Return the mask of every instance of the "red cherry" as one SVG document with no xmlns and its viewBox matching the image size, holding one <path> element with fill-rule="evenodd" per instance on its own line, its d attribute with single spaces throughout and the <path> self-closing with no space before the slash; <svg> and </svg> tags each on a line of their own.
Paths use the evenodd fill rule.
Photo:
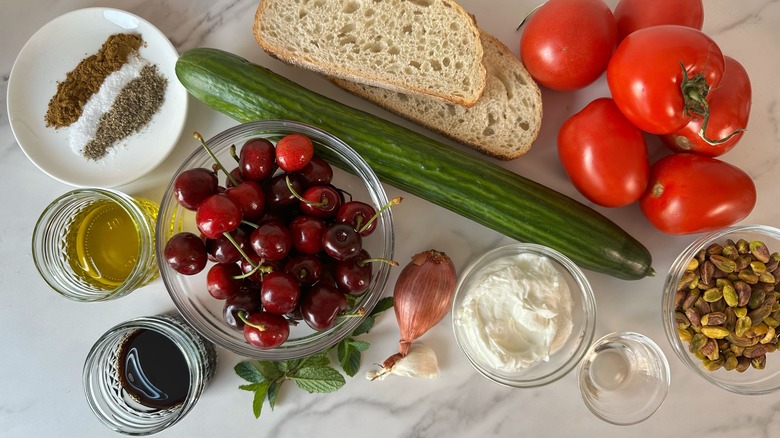
<svg viewBox="0 0 780 438">
<path fill-rule="evenodd" d="M 303 254 L 299 254 L 294 256 L 289 257 L 284 267 L 284 271 L 294 276 L 300 285 L 305 286 L 311 286 L 321 279 L 326 268 L 320 258 L 314 255 Z"/>
<path fill-rule="evenodd" d="M 247 141 L 241 149 L 239 156 L 239 168 L 244 178 L 250 180 L 261 182 L 271 176 L 275 169 L 275 150 L 273 144 L 266 139 L 260 138 Z"/>
<path fill-rule="evenodd" d="M 196 212 L 196 223 L 198 228 L 205 237 L 213 239 L 219 237 L 222 233 L 235 230 L 240 225 L 242 218 L 242 214 L 240 208 L 229 198 L 224 194 L 215 194 L 206 199 L 198 208 Z"/>
<path fill-rule="evenodd" d="M 348 304 L 345 295 L 335 287 L 328 284 L 317 283 L 308 290 L 302 297 L 300 307 L 303 319 L 312 329 L 319 331 L 327 330 L 335 326 L 337 317 L 347 310 Z"/>
<path fill-rule="evenodd" d="M 252 232 L 250 236 L 250 243 L 255 252 L 263 259 L 272 261 L 284 259 L 292 249 L 292 238 L 289 230 L 284 226 L 276 222 L 265 222 Z"/>
<path fill-rule="evenodd" d="M 189 232 L 180 232 L 171 237 L 166 243 L 164 250 L 164 257 L 171 268 L 184 275 L 193 275 L 202 271 L 206 266 L 208 259 L 206 248 L 202 239 L 198 236 Z"/>
<path fill-rule="evenodd" d="M 265 194 L 261 186 L 256 181 L 244 181 L 237 186 L 227 188 L 225 194 L 238 205 L 242 212 L 243 218 L 247 220 L 252 221 L 259 219 L 264 214 L 265 204 Z"/>
<path fill-rule="evenodd" d="M 260 296 L 262 305 L 265 311 L 279 315 L 283 315 L 293 311 L 298 305 L 300 294 L 300 288 L 295 277 L 288 273 L 281 271 L 276 271 L 265 276 L 261 285 Z"/>
<path fill-rule="evenodd" d="M 258 311 L 246 317 L 245 324 L 243 330 L 244 338 L 249 344 L 262 349 L 268 349 L 277 347 L 285 342 L 289 336 L 289 323 L 287 319 L 282 316 L 262 311 Z"/>
<path fill-rule="evenodd" d="M 358 255 L 349 259 L 337 262 L 335 269 L 334 278 L 339 289 L 346 294 L 359 295 L 367 291 L 371 283 L 372 271 L 372 262 L 369 253 L 362 249 Z"/>
<path fill-rule="evenodd" d="M 360 233 L 364 237 L 372 233 L 375 229 L 377 225 L 377 220 L 370 220 L 376 215 L 376 211 L 373 206 L 361 201 L 357 201 L 353 200 L 342 204 L 336 214 L 336 222 L 347 224 Z"/>
<path fill-rule="evenodd" d="M 211 296 L 217 299 L 222 300 L 226 299 L 238 293 L 243 281 L 241 278 L 237 278 L 242 274 L 241 269 L 236 263 L 225 264 L 219 263 L 213 265 L 208 271 L 206 280 L 207 286 L 207 290 Z"/>
<path fill-rule="evenodd" d="M 214 239 L 206 239 L 205 245 L 210 260 L 220 263 L 234 263 L 240 260 L 242 256 L 238 249 L 225 237 L 225 233 Z M 249 248 L 249 237 L 247 233 L 243 228 L 240 227 L 228 233 L 243 251 Z"/>
<path fill-rule="evenodd" d="M 326 227 L 325 222 L 318 218 L 302 215 L 296 217 L 291 220 L 288 227 L 290 231 L 293 245 L 296 251 L 305 254 L 316 254 L 322 251 L 322 236 Z"/>
<path fill-rule="evenodd" d="M 314 149 L 313 144 L 310 138 L 303 134 L 294 133 L 285 136 L 277 142 L 275 154 L 277 163 L 281 169 L 287 172 L 294 172 L 303 169 L 309 162 L 314 154 Z"/>
<path fill-rule="evenodd" d="M 355 256 L 359 253 L 362 248 L 362 239 L 359 233 L 350 226 L 345 224 L 336 223 L 329 226 L 322 235 L 322 243 L 324 252 L 336 260 L 345 260 Z"/>
<path fill-rule="evenodd" d="M 223 309 L 223 318 L 230 327 L 237 330 L 242 330 L 245 324 L 240 318 L 239 311 L 247 315 L 257 312 L 261 309 L 261 304 L 258 291 L 255 289 L 245 288 L 241 288 L 239 292 L 233 296 L 226 299 Z"/>
<path fill-rule="evenodd" d="M 275 211 L 282 211 L 297 205 L 299 201 L 295 194 L 301 194 L 305 189 L 305 182 L 303 178 L 295 172 L 291 174 L 279 174 L 272 177 L 268 182 L 266 189 L 266 206 L 268 210 Z M 288 178 L 291 187 L 294 189 L 295 195 L 288 187 Z"/>
<path fill-rule="evenodd" d="M 333 176 L 333 169 L 328 163 L 318 156 L 313 156 L 307 165 L 300 170 L 296 172 L 299 175 L 304 179 L 306 186 L 327 185 L 331 183 Z"/>
<path fill-rule="evenodd" d="M 175 178 L 173 190 L 174 196 L 180 205 L 189 210 L 196 210 L 203 201 L 210 196 L 217 193 L 218 181 L 216 174 L 211 170 L 204 168 L 192 168 L 184 171 Z"/>
<path fill-rule="evenodd" d="M 331 186 L 314 186 L 305 190 L 301 197 L 302 199 L 299 205 L 300 210 L 305 214 L 316 217 L 326 219 L 335 216 L 342 203 L 341 193 Z"/>
</svg>

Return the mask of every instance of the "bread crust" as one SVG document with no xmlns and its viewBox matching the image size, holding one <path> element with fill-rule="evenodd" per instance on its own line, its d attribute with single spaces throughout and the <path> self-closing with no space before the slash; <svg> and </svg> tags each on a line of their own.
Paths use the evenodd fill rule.
<svg viewBox="0 0 780 438">
<path fill-rule="evenodd" d="M 268 20 L 275 18 L 270 8 L 276 3 L 296 3 L 295 0 L 262 0 L 256 10 L 253 31 L 254 37 L 261 48 L 269 55 L 285 63 L 329 76 L 367 85 L 380 87 L 404 93 L 425 95 L 443 102 L 449 102 L 468 107 L 475 105 L 484 90 L 487 80 L 487 73 L 481 61 L 484 54 L 478 29 L 473 18 L 460 5 L 450 0 L 415 0 L 422 3 L 429 2 L 453 12 L 455 21 L 451 25 L 463 26 L 469 38 L 466 44 L 467 50 L 463 51 L 473 63 L 472 71 L 465 80 L 473 85 L 470 90 L 458 89 L 467 92 L 461 93 L 445 90 L 444 85 L 452 87 L 452 80 L 442 81 L 441 86 L 420 86 L 421 82 L 403 74 L 394 74 L 379 68 L 372 69 L 362 68 L 350 62 L 328 63 L 290 50 L 274 42 L 264 29 Z M 339 4 L 346 3 L 335 0 L 312 0 L 312 3 L 321 3 L 334 2 Z M 420 72 L 435 75 L 435 67 Z M 308 30 L 299 28 L 290 30 L 301 34 Z M 379 4 L 393 3 L 397 0 L 385 0 Z M 352 0 L 358 5 L 365 0 Z"/>
</svg>

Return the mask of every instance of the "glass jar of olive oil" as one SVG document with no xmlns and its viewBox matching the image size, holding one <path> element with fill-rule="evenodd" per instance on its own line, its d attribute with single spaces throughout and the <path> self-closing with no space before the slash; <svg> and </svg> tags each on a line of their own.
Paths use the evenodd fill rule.
<svg viewBox="0 0 780 438">
<path fill-rule="evenodd" d="M 159 275 L 154 249 L 155 241 L 154 236 L 158 205 L 148 200 L 134 198 L 116 190 L 93 188 L 74 189 L 61 196 L 48 205 L 40 217 L 33 232 L 32 245 L 33 260 L 43 279 L 56 291 L 68 298 L 78 301 L 101 301 L 119 298 L 149 283 Z"/>
</svg>

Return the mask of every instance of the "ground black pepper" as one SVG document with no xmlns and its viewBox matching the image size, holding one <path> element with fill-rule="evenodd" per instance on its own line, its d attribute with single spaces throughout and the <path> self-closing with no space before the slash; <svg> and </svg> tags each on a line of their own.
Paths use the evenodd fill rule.
<svg viewBox="0 0 780 438">
<path fill-rule="evenodd" d="M 95 137 L 84 146 L 83 154 L 86 159 L 97 160 L 105 156 L 113 145 L 130 135 L 138 131 L 148 124 L 164 102 L 165 91 L 167 87 L 167 80 L 159 71 L 155 65 L 149 64 L 142 68 L 139 77 L 132 80 L 121 90 L 109 111 L 102 115 L 98 124 Z"/>
</svg>

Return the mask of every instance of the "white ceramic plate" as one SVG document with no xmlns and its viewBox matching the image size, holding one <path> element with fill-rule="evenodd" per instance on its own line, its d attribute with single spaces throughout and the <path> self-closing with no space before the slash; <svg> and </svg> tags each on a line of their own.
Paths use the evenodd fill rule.
<svg viewBox="0 0 780 438">
<path fill-rule="evenodd" d="M 166 158 L 178 141 L 185 123 L 187 112 L 187 92 L 176 78 L 174 69 L 178 54 L 168 39 L 157 29 L 144 19 L 124 11 L 106 8 L 87 8 L 65 14 L 46 24 L 26 43 L 16 60 L 9 78 L 7 103 L 10 122 L 13 133 L 25 154 L 38 168 L 55 179 L 73 186 L 114 187 L 132 182 L 152 170 Z M 66 129 L 47 128 L 44 119 L 49 101 L 56 91 L 57 84 L 83 59 L 97 52 L 108 37 L 116 33 L 139 33 L 146 44 L 140 50 L 140 55 L 157 66 L 168 81 L 164 104 L 144 129 L 114 146 L 114 151 L 99 161 L 88 160 L 70 147 Z"/>
</svg>

